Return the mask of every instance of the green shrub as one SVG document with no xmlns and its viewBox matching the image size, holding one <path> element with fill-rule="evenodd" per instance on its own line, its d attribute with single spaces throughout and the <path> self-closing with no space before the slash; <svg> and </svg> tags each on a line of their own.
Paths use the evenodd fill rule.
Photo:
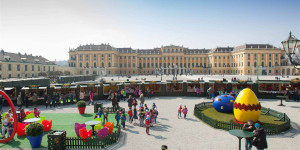
<svg viewBox="0 0 300 150">
<path fill-rule="evenodd" d="M 29 124 L 26 128 L 26 132 L 25 130 L 27 136 L 37 136 L 42 135 L 44 130 L 44 126 L 41 124 L 36 122 L 34 123 Z"/>
<path fill-rule="evenodd" d="M 77 107 L 86 107 L 86 102 L 81 100 L 82 101 L 78 101 L 77 103 Z"/>
</svg>

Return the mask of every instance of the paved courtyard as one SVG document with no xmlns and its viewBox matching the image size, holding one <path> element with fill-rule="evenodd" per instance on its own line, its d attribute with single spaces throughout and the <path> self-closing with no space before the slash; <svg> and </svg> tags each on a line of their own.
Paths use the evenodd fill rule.
<svg viewBox="0 0 300 150">
<path fill-rule="evenodd" d="M 184 150 L 207 149 L 219 150 L 222 149 L 238 149 L 238 139 L 230 135 L 227 131 L 215 129 L 205 124 L 192 115 L 194 106 L 194 104 L 209 100 L 204 98 L 188 97 L 158 97 L 150 100 L 146 98 L 146 103 L 150 105 L 154 102 L 156 103 L 159 111 L 158 124 L 151 128 L 150 129 L 150 136 L 146 135 L 145 128 L 131 125 L 133 124 L 126 123 L 126 129 L 122 131 L 120 141 L 107 149 L 134 150 L 132 149 L 158 150 L 163 144 L 168 145 L 169 149 Z M 268 136 L 267 138 L 269 149 L 274 150 L 299 150 L 300 148 L 300 103 L 294 102 L 284 102 L 285 107 L 276 106 L 279 104 L 279 100 L 260 100 L 262 106 L 267 107 L 286 113 L 292 119 L 292 129 L 282 134 L 274 136 Z M 78 111 L 75 104 L 61 107 L 54 109 L 45 109 L 44 106 L 39 107 L 43 113 L 78 113 Z M 177 108 L 179 104 L 187 105 L 189 110 L 187 120 L 177 118 Z M 87 106 L 87 113 L 93 113 L 93 106 Z M 120 106 L 127 108 L 127 102 L 121 101 Z M 111 106 L 111 103 L 102 101 L 104 102 L 104 106 Z M 242 140 L 242 148 L 244 148 L 244 140 Z M 6 106 L 4 110 L 9 109 Z"/>
</svg>

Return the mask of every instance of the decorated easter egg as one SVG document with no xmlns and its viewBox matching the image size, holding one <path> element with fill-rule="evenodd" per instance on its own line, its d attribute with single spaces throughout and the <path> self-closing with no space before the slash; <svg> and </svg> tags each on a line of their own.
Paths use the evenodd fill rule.
<svg viewBox="0 0 300 150">
<path fill-rule="evenodd" d="M 233 104 L 235 100 L 236 99 L 232 96 L 228 95 L 220 95 L 222 96 L 218 96 L 214 99 L 213 106 L 216 110 L 220 112 L 231 113 L 233 112 Z"/>
<path fill-rule="evenodd" d="M 234 116 L 235 118 L 235 122 L 242 123 L 244 123 L 248 121 L 248 120 L 252 120 L 253 122 L 257 122 L 260 116 L 261 105 L 257 98 L 255 94 L 251 89 L 247 88 L 245 88 L 239 93 L 233 105 Z"/>
</svg>

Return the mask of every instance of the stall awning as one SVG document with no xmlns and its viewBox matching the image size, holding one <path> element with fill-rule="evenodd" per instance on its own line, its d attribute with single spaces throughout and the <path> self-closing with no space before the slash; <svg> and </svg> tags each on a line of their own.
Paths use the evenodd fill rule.
<svg viewBox="0 0 300 150">
<path fill-rule="evenodd" d="M 54 89 L 61 89 L 61 87 L 59 86 L 55 86 Z"/>
<path fill-rule="evenodd" d="M 83 88 L 87 87 L 87 85 L 80 85 L 81 88 Z"/>
<path fill-rule="evenodd" d="M 235 84 L 254 84 L 252 81 L 242 82 L 233 81 L 230 83 Z"/>
<path fill-rule="evenodd" d="M 3 89 L 8 91 L 14 89 L 14 87 L 6 87 Z"/>
<path fill-rule="evenodd" d="M 290 81 L 287 81 L 275 80 L 272 81 L 272 80 L 267 81 L 269 80 L 264 80 L 262 81 L 258 81 L 258 83 L 262 83 L 271 84 L 277 83 L 278 84 L 290 84 Z"/>
<path fill-rule="evenodd" d="M 47 89 L 47 87 L 40 87 L 37 89 Z"/>
<path fill-rule="evenodd" d="M 100 85 L 98 84 L 96 85 L 94 86 L 96 87 L 100 87 Z"/>
<path fill-rule="evenodd" d="M 29 90 L 29 87 L 23 87 L 22 90 Z"/>
<path fill-rule="evenodd" d="M 70 88 L 77 88 L 76 84 L 75 86 L 70 86 Z"/>
</svg>

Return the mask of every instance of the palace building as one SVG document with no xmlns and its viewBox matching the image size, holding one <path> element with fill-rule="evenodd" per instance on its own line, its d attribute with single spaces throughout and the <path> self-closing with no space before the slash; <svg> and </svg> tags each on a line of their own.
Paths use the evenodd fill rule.
<svg viewBox="0 0 300 150">
<path fill-rule="evenodd" d="M 4 52 L 6 51 L 2 50 L 0 52 L 0 79 L 15 78 L 23 78 L 36 77 L 41 76 L 41 73 L 45 73 L 47 72 L 56 70 L 57 65 L 53 62 L 52 62 L 41 56 L 34 56 L 27 54 Z"/>
<path fill-rule="evenodd" d="M 220 74 L 259 75 L 279 75 L 283 73 L 289 71 L 289 74 L 295 74 L 297 70 L 291 69 L 292 70 L 282 69 L 282 66 L 286 66 L 287 62 L 283 59 L 285 55 L 284 50 L 268 44 L 246 44 L 235 47 L 219 47 L 211 49 L 192 49 L 182 46 L 168 45 L 170 46 L 163 46 L 159 48 L 147 49 L 116 48 L 108 44 L 104 44 L 98 45 L 91 44 L 87 45 L 81 45 L 74 49 L 69 49 L 69 67 L 73 67 L 77 69 L 77 74 L 118 75 L 141 74 L 139 75 L 152 74 L 168 74 L 172 75 L 189 74 Z"/>
</svg>

